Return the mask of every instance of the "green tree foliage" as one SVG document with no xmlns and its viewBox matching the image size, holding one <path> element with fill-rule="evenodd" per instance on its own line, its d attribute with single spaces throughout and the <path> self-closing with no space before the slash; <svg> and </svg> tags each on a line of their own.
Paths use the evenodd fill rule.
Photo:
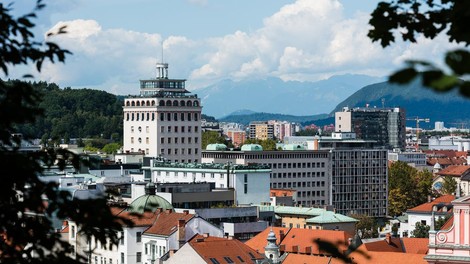
<svg viewBox="0 0 470 264">
<path fill-rule="evenodd" d="M 429 234 L 430 226 L 422 224 L 423 223 L 417 222 L 415 226 L 415 228 L 412 232 L 412 236 L 410 237 L 419 238 L 428 238 L 429 236 Z"/>
<path fill-rule="evenodd" d="M 467 48 L 470 43 L 470 29 L 467 25 L 470 20 L 470 2 L 453 0 L 394 0 L 386 2 L 380 2 L 372 13 L 369 23 L 372 27 L 368 34 L 369 38 L 373 41 L 379 41 L 384 48 L 392 44 L 395 40 L 395 33 L 399 34 L 404 41 L 417 42 L 417 36 L 421 35 L 428 39 L 433 39 L 444 31 L 450 42 L 463 43 Z M 470 51 L 464 48 L 447 51 L 444 62 L 448 69 L 443 69 L 427 61 L 413 60 L 407 60 L 407 67 L 391 75 L 389 81 L 397 83 L 407 83 L 418 77 L 422 80 L 423 85 L 437 91 L 448 91 L 457 88 L 462 95 L 470 97 L 470 82 L 467 77 L 470 72 Z"/>
<path fill-rule="evenodd" d="M 445 176 L 444 179 L 441 192 L 443 193 L 441 194 L 454 194 L 456 193 L 457 185 L 457 181 L 451 176 Z"/>
<path fill-rule="evenodd" d="M 364 215 L 353 214 L 351 217 L 356 219 L 360 221 L 356 223 L 356 233 L 360 234 L 360 238 L 362 239 L 373 238 L 378 237 L 378 224 L 375 218 Z"/>
<path fill-rule="evenodd" d="M 212 144 L 224 144 L 228 147 L 233 147 L 232 143 L 229 141 L 217 131 L 204 131 L 202 134 L 202 140 L 201 145 L 202 143 L 202 149 L 206 149 L 207 145 Z"/>
<path fill-rule="evenodd" d="M 427 201 L 427 197 L 432 194 L 432 173 L 428 171 L 419 171 L 412 167 L 407 165 L 405 162 L 398 161 L 393 163 L 390 168 L 389 175 L 389 213 L 391 216 L 395 216 L 399 215 L 408 209 L 414 207 Z"/>
<path fill-rule="evenodd" d="M 122 138 L 123 125 L 122 110 L 122 101 L 116 96 L 103 91 L 88 89 L 73 89 L 69 88 L 61 89 L 54 83 L 38 82 L 31 82 L 32 86 L 42 95 L 43 99 L 39 104 L 40 108 L 45 109 L 44 115 L 37 118 L 34 123 L 21 124 L 17 130 L 28 136 L 38 138 L 46 131 L 53 137 L 60 139 L 82 137 L 90 138 L 95 137 L 111 138 L 112 134 L 118 134 L 118 139 Z"/>
<path fill-rule="evenodd" d="M 433 229 L 437 230 L 441 230 L 442 226 L 452 217 L 452 213 L 448 213 L 443 217 L 438 217 L 435 222 L 435 228 Z"/>
<path fill-rule="evenodd" d="M 0 187 L 0 263 L 82 263 L 85 259 L 73 260 L 69 256 L 73 249 L 68 243 L 63 241 L 55 230 L 51 220 L 53 215 L 62 219 L 66 218 L 78 223 L 79 231 L 84 237 L 93 237 L 104 245 L 110 241 L 115 244 L 119 243 L 116 230 L 122 230 L 121 225 L 109 210 L 104 199 L 92 200 L 77 200 L 72 198 L 69 192 L 59 190 L 56 184 L 42 182 L 38 176 L 45 166 L 57 165 L 63 169 L 67 163 L 78 167 L 80 160 L 72 153 L 65 150 L 48 148 L 44 151 L 31 153 L 20 152 L 18 146 L 21 139 L 12 136 L 18 126 L 35 122 L 44 112 L 39 104 L 43 94 L 26 82 L 0 80 L 0 173 L 2 180 Z M 63 62 L 68 51 L 49 41 L 44 42 L 36 40 L 32 31 L 34 27 L 33 21 L 37 12 L 44 8 L 42 2 L 38 0 L 32 12 L 18 17 L 13 16 L 12 5 L 6 6 L 0 2 L 0 69 L 7 76 L 11 69 L 18 65 L 34 64 L 39 72 L 44 61 Z M 56 33 L 64 33 L 64 27 Z"/>
<path fill-rule="evenodd" d="M 108 143 L 110 144 L 106 144 L 102 149 L 102 151 L 108 154 L 113 154 L 117 153 L 117 152 L 122 146 L 118 143 Z"/>
<path fill-rule="evenodd" d="M 272 139 L 261 140 L 259 139 L 248 139 L 243 143 L 246 144 L 258 144 L 262 146 L 263 150 L 277 150 L 276 147 L 276 141 Z"/>
</svg>

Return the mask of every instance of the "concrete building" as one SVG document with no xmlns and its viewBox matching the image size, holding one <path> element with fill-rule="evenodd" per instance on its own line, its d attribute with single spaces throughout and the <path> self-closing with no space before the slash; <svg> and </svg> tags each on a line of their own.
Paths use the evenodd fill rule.
<svg viewBox="0 0 470 264">
<path fill-rule="evenodd" d="M 270 124 L 266 121 L 254 121 L 256 122 L 251 122 L 249 126 L 249 138 L 252 139 L 261 139 L 259 140 L 273 139 L 274 137 L 274 125 Z"/>
<path fill-rule="evenodd" d="M 379 146 L 383 146 L 388 149 L 398 149 L 405 150 L 406 144 L 406 120 L 405 111 L 400 108 L 349 108 L 345 107 L 342 112 L 335 112 L 335 132 L 355 132 L 358 138 L 368 140 L 375 140 Z"/>
<path fill-rule="evenodd" d="M 280 151 L 262 151 L 261 146 L 249 148 L 244 145 L 245 150 L 237 151 L 219 150 L 213 151 L 207 150 L 202 152 L 202 161 L 206 163 L 225 163 L 229 162 L 246 165 L 251 164 L 263 164 L 269 166 L 272 171 L 270 175 L 270 187 L 274 189 L 295 189 L 297 192 L 295 198 L 298 205 L 307 206 L 320 206 L 328 204 L 329 192 L 329 151 L 284 150 Z"/>
<path fill-rule="evenodd" d="M 185 89 L 185 79 L 168 79 L 168 64 L 164 63 L 157 63 L 157 74 L 155 79 L 140 80 L 140 94 L 137 96 L 132 96 L 125 99 L 123 109 L 124 120 L 123 143 L 123 150 L 130 153 L 139 152 L 152 157 L 163 157 L 171 161 L 184 162 L 196 162 L 200 161 L 201 132 L 201 112 L 200 99 L 195 95 L 188 95 L 189 91 Z"/>
<path fill-rule="evenodd" d="M 421 152 L 408 152 L 394 151 L 392 152 L 388 152 L 388 160 L 394 162 L 398 161 L 402 161 L 413 167 L 426 167 L 427 165 L 426 158 L 426 154 Z"/>
<path fill-rule="evenodd" d="M 234 199 L 236 205 L 244 205 L 259 204 L 269 202 L 269 184 L 270 182 L 269 177 L 271 170 L 268 166 L 260 165 L 221 164 L 197 163 L 172 163 L 155 159 L 150 162 L 148 167 L 144 166 L 143 169 L 149 173 L 152 181 L 159 184 L 166 183 L 193 183 L 204 182 L 215 183 L 215 187 L 219 189 L 234 189 Z"/>
<path fill-rule="evenodd" d="M 241 130 L 229 130 L 227 131 L 226 132 L 226 136 L 231 139 L 232 144 L 236 147 L 241 147 L 244 143 L 246 139 L 246 132 Z"/>
</svg>

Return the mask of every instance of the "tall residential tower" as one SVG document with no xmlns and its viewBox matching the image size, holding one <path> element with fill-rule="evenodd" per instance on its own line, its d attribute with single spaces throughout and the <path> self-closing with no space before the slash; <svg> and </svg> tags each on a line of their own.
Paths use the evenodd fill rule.
<svg viewBox="0 0 470 264">
<path fill-rule="evenodd" d="M 200 99 L 195 95 L 191 95 L 185 88 L 185 79 L 168 79 L 168 63 L 156 63 L 157 73 L 155 79 L 140 80 L 140 95 L 136 96 L 131 96 L 125 99 L 123 110 L 124 114 L 123 149 L 126 152 L 138 152 L 143 153 L 147 156 L 160 157 L 177 162 L 199 162 L 201 155 L 200 151 L 201 145 L 201 112 Z"/>
</svg>

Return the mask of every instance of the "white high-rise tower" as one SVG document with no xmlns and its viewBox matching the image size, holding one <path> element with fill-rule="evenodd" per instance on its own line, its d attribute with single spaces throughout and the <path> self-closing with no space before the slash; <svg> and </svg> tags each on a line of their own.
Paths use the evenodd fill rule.
<svg viewBox="0 0 470 264">
<path fill-rule="evenodd" d="M 168 63 L 157 63 L 156 67 L 157 71 L 155 79 L 140 80 L 140 96 L 131 96 L 125 99 L 123 109 L 124 116 L 123 147 L 124 152 L 134 153 L 136 152 L 143 153 L 147 156 L 165 158 L 171 161 L 182 162 L 200 162 L 201 152 L 201 110 L 200 99 L 185 89 L 185 79 L 168 79 Z"/>
</svg>

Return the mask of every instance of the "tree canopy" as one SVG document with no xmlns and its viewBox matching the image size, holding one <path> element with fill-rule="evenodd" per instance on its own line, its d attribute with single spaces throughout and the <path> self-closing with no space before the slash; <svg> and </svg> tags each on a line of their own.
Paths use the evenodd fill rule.
<svg viewBox="0 0 470 264">
<path fill-rule="evenodd" d="M 432 173 L 428 171 L 419 171 L 403 162 L 397 161 L 390 166 L 389 173 L 389 193 L 388 197 L 389 201 L 389 214 L 392 216 L 396 216 L 400 215 L 408 209 L 414 207 L 427 201 L 428 196 L 432 194 Z"/>
<path fill-rule="evenodd" d="M 470 29 L 467 25 L 470 20 L 470 1 L 445 0 L 394 0 L 386 2 L 380 2 L 372 13 L 369 23 L 372 27 L 367 36 L 373 41 L 379 41 L 384 48 L 394 43 L 397 34 L 405 41 L 416 43 L 419 35 L 432 40 L 442 33 L 446 34 L 450 42 L 460 43 L 467 47 L 470 43 Z M 457 48 L 447 52 L 443 63 L 448 67 L 444 69 L 424 60 L 406 60 L 406 67 L 391 75 L 389 81 L 397 83 L 407 83 L 416 78 L 420 78 L 424 86 L 442 92 L 457 89 L 463 96 L 470 97 L 470 82 L 468 78 L 470 71 L 470 53 L 467 48 Z"/>
<path fill-rule="evenodd" d="M 77 156 L 66 150 L 49 148 L 40 152 L 22 152 L 19 148 L 21 137 L 13 136 L 18 126 L 35 122 L 45 111 L 39 106 L 43 95 L 26 82 L 0 80 L 0 173 L 2 180 L 0 187 L 0 207 L 2 211 L 0 215 L 0 263 L 82 263 L 84 259 L 74 260 L 68 256 L 73 250 L 70 244 L 60 239 L 60 234 L 56 232 L 51 219 L 55 216 L 61 219 L 69 219 L 79 224 L 79 231 L 84 237 L 93 238 L 106 246 L 110 240 L 114 245 L 118 243 L 117 230 L 122 230 L 121 225 L 111 213 L 105 199 L 89 200 L 72 199 L 70 192 L 59 190 L 57 184 L 42 182 L 39 176 L 45 167 L 55 164 L 62 168 L 71 163 L 77 169 L 80 161 Z M 34 64 L 39 72 L 44 62 L 63 62 L 70 53 L 49 40 L 55 34 L 65 33 L 65 27 L 49 35 L 46 41 L 37 41 L 32 31 L 37 13 L 45 7 L 42 1 L 38 0 L 32 12 L 17 17 L 12 15 L 13 3 L 6 6 L 0 2 L 0 68 L 6 76 L 15 66 Z"/>
</svg>

